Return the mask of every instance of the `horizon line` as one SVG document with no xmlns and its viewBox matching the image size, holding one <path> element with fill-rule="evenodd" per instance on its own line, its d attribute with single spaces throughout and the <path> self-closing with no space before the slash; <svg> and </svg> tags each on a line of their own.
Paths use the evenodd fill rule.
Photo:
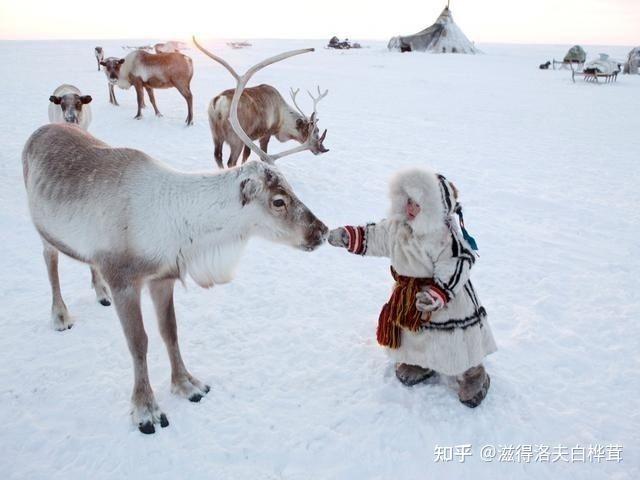
<svg viewBox="0 0 640 480">
<path fill-rule="evenodd" d="M 96 40 L 94 41 L 149 40 L 163 38 L 150 36 L 148 37 L 93 37 L 71 38 L 0 38 L 0 42 L 49 42 L 62 41 L 67 42 Z M 581 45 L 623 47 L 630 47 L 635 48 L 634 44 L 609 43 L 561 42 L 536 42 L 514 41 L 472 41 L 473 44 L 516 45 L 562 46 L 571 45 Z M 201 39 L 219 41 L 233 41 L 246 40 L 259 41 L 263 40 L 292 41 L 316 41 L 325 40 L 325 37 L 294 38 L 280 37 L 210 37 L 202 36 Z M 362 42 L 370 41 L 381 42 L 386 42 L 388 39 L 378 38 L 345 37 L 355 41 Z M 174 40 L 180 41 L 180 37 L 166 39 L 165 41 Z M 190 36 L 185 43 L 192 45 Z"/>
</svg>

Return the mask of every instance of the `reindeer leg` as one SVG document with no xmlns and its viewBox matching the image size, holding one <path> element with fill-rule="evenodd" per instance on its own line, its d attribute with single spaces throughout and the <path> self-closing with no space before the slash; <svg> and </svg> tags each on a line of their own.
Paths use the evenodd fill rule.
<svg viewBox="0 0 640 480">
<path fill-rule="evenodd" d="M 109 292 L 108 288 L 98 268 L 94 266 L 90 266 L 91 273 L 92 279 L 91 278 L 92 287 L 96 293 L 96 297 L 99 303 L 104 306 L 110 306 L 111 304 Z"/>
<path fill-rule="evenodd" d="M 143 108 L 144 100 L 144 93 L 142 81 L 139 79 L 134 80 L 134 86 L 136 91 L 138 108 L 137 113 L 134 119 L 141 119 L 142 117 L 141 109 Z"/>
<path fill-rule="evenodd" d="M 157 405 L 149 380 L 146 358 L 147 353 L 148 339 L 144 328 L 142 315 L 140 307 L 140 284 L 124 284 L 119 280 L 115 285 L 110 282 L 114 304 L 122 326 L 133 361 L 134 373 L 134 386 L 132 396 L 132 419 L 142 433 L 149 434 L 155 432 L 154 424 L 159 424 L 163 427 L 170 425 L 166 416 Z"/>
<path fill-rule="evenodd" d="M 249 158 L 250 154 L 251 153 L 250 148 L 245 145 L 243 148 L 242 155 L 242 163 L 244 164 L 247 160 Z"/>
<path fill-rule="evenodd" d="M 188 83 L 184 85 L 182 84 L 177 84 L 175 85 L 178 90 L 185 100 L 187 104 L 188 110 L 188 114 L 185 122 L 188 126 L 193 125 L 193 109 L 192 105 L 193 101 L 193 96 Z"/>
<path fill-rule="evenodd" d="M 260 147 L 265 153 L 267 152 L 268 144 L 270 140 L 271 137 L 270 136 L 261 137 L 259 141 Z"/>
<path fill-rule="evenodd" d="M 224 168 L 222 156 L 223 154 L 223 142 L 218 140 L 219 139 L 214 139 L 214 158 L 219 168 L 222 169 Z"/>
<path fill-rule="evenodd" d="M 154 109 L 156 116 L 161 117 L 163 116 L 158 109 L 155 100 L 155 98 L 153 90 L 151 87 L 145 86 L 145 90 L 146 90 L 149 97 L 151 103 Z"/>
<path fill-rule="evenodd" d="M 172 368 L 171 379 L 173 393 L 188 399 L 193 402 L 199 402 L 203 396 L 209 392 L 210 388 L 189 373 L 186 368 L 181 356 L 178 342 L 176 318 L 174 308 L 173 295 L 175 280 L 171 279 L 157 280 L 149 282 L 149 288 L 156 312 L 159 325 L 159 330 L 166 346 Z"/>
<path fill-rule="evenodd" d="M 114 86 L 111 84 L 108 85 L 109 88 L 110 102 L 112 105 L 119 106 L 115 95 Z"/>
<path fill-rule="evenodd" d="M 58 271 L 58 261 L 59 253 L 57 249 L 43 239 L 43 252 L 44 258 L 47 268 L 52 294 L 52 303 L 51 316 L 53 324 L 53 328 L 59 331 L 69 329 L 74 325 L 61 295 L 60 285 Z"/>
<path fill-rule="evenodd" d="M 266 154 L 270 136 L 266 136 L 261 138 L 260 137 L 259 144 L 260 142 L 260 147 Z M 250 155 L 251 151 L 249 147 L 245 145 L 243 151 L 243 157 L 242 161 L 243 165 L 246 162 Z"/>
<path fill-rule="evenodd" d="M 237 137 L 230 145 L 231 149 L 227 165 L 227 167 L 235 167 L 238 159 L 242 151 L 243 147 L 243 143 Z"/>
</svg>

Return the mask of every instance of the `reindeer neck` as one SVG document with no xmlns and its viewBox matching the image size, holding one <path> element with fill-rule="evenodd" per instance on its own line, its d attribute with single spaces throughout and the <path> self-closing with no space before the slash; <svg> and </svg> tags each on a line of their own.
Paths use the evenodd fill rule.
<svg viewBox="0 0 640 480">
<path fill-rule="evenodd" d="M 235 169 L 215 174 L 204 173 L 200 174 L 192 173 L 172 172 L 172 178 L 159 193 L 166 207 L 171 228 L 177 236 L 182 248 L 195 246 L 212 242 L 216 243 L 235 242 L 241 237 L 247 237 L 251 227 L 251 220 L 248 215 L 241 215 L 240 190 L 240 183 L 242 179 L 242 172 Z"/>
</svg>

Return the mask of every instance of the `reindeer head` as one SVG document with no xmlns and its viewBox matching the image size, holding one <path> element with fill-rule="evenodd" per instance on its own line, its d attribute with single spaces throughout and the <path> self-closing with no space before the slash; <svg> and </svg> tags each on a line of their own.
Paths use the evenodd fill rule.
<svg viewBox="0 0 640 480">
<path fill-rule="evenodd" d="M 296 102 L 296 97 L 300 89 L 293 90 L 291 87 L 290 92 L 292 100 L 301 117 L 296 120 L 296 130 L 297 136 L 294 138 L 301 143 L 308 142 L 309 150 L 315 155 L 330 151 L 322 145 L 327 133 L 326 128 L 321 136 L 319 133 L 317 110 L 317 105 L 328 93 L 327 89 L 323 94 L 317 86 L 318 96 L 314 97 L 309 91 L 307 92 L 313 101 L 313 112 L 310 117 L 306 115 Z"/>
<path fill-rule="evenodd" d="M 270 240 L 287 244 L 306 251 L 313 251 L 326 240 L 328 229 L 297 197 L 283 175 L 274 168 L 264 163 L 255 161 L 246 163 L 241 169 L 243 178 L 240 183 L 240 200 L 243 208 L 256 208 L 256 233 Z"/>
<path fill-rule="evenodd" d="M 104 67 L 104 71 L 107 78 L 110 83 L 114 85 L 117 85 L 119 78 L 120 73 L 120 69 L 122 65 L 125 61 L 125 59 L 121 59 L 114 57 L 109 57 L 101 62 L 100 60 L 100 65 Z"/>
<path fill-rule="evenodd" d="M 65 122 L 78 124 L 80 120 L 80 115 L 83 105 L 90 103 L 93 98 L 89 95 L 85 95 L 81 96 L 76 94 L 71 93 L 66 95 L 58 96 L 53 95 L 49 97 L 50 102 L 61 107 Z"/>
</svg>

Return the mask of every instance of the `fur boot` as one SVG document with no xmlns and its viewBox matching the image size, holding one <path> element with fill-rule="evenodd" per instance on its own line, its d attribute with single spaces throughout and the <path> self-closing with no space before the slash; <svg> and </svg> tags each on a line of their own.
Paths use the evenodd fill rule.
<svg viewBox="0 0 640 480">
<path fill-rule="evenodd" d="M 430 369 L 421 367 L 416 365 L 411 365 L 403 363 L 396 365 L 396 376 L 400 382 L 407 386 L 412 386 L 425 381 L 434 375 L 434 371 Z"/>
<path fill-rule="evenodd" d="M 490 378 L 482 364 L 469 369 L 457 378 L 459 386 L 459 390 L 458 394 L 460 402 L 471 408 L 475 408 L 483 401 L 487 394 L 490 384 Z"/>
</svg>

